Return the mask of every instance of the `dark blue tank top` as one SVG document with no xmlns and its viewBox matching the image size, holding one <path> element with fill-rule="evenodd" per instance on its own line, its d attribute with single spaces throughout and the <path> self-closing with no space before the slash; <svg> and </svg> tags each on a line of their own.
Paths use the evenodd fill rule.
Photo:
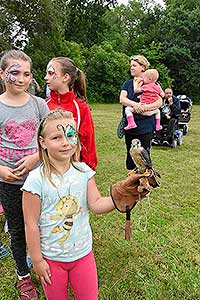
<svg viewBox="0 0 200 300">
<path fill-rule="evenodd" d="M 134 113 L 135 123 L 136 121 L 137 126 L 136 128 L 128 130 L 127 133 L 130 135 L 139 135 L 155 131 L 155 115 L 149 116 L 145 116 L 138 114 Z M 122 90 L 128 91 L 127 92 L 127 98 L 130 100 L 137 102 L 139 102 L 139 95 L 140 97 L 141 93 L 135 93 L 134 90 L 133 79 L 128 79 L 130 80 L 126 80 L 122 86 Z M 125 106 L 123 106 L 123 115 L 125 115 Z"/>
</svg>

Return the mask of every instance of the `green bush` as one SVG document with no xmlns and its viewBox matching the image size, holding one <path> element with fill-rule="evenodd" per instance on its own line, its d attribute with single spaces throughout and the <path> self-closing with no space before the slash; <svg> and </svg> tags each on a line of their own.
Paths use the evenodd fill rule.
<svg viewBox="0 0 200 300">
<path fill-rule="evenodd" d="M 33 72 L 34 76 L 42 88 L 44 85 L 45 81 L 44 81 L 46 66 L 50 59 L 54 57 L 63 56 L 73 59 L 76 64 L 80 69 L 84 71 L 86 62 L 85 58 L 87 51 L 82 44 L 78 44 L 74 42 L 70 42 L 62 40 L 57 39 L 56 36 L 52 36 L 50 40 L 46 40 L 39 38 L 36 40 L 35 38 L 34 44 L 27 45 L 26 49 L 26 53 L 30 55 L 33 61 Z M 44 42 L 46 45 L 46 50 L 44 53 L 44 46 Z M 37 47 L 34 45 L 37 44 Z"/>
<path fill-rule="evenodd" d="M 100 102 L 109 103 L 118 102 L 120 89 L 123 82 L 128 76 L 129 65 L 128 64 L 128 56 L 122 53 L 115 51 L 112 46 L 109 42 L 105 42 L 100 45 L 95 45 L 92 47 L 89 55 L 86 69 L 88 81 L 88 94 L 90 102 Z"/>
</svg>

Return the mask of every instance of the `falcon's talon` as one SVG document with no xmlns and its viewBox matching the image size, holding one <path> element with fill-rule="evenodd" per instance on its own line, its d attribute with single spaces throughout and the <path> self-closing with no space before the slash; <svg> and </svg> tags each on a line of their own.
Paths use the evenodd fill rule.
<svg viewBox="0 0 200 300">
<path fill-rule="evenodd" d="M 149 177 L 153 175 L 153 171 L 149 169 L 145 169 L 147 170 L 142 174 L 146 177 Z"/>
</svg>

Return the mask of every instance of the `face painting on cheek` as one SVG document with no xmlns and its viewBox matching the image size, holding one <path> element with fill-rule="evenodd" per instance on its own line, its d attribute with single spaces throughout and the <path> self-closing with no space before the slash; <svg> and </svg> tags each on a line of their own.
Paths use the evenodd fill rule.
<svg viewBox="0 0 200 300">
<path fill-rule="evenodd" d="M 50 65 L 47 70 L 50 76 L 54 79 L 58 78 L 57 77 L 57 75 L 55 69 L 52 65 Z"/>
<path fill-rule="evenodd" d="M 21 65 L 19 64 L 14 64 L 12 65 L 7 69 L 6 74 L 6 81 L 12 84 L 13 83 L 17 80 L 17 74 L 18 74 L 21 67 Z"/>
<path fill-rule="evenodd" d="M 60 124 L 56 126 L 58 130 L 63 130 L 65 136 L 68 142 L 72 145 L 77 145 L 78 143 L 78 139 L 77 134 L 74 128 L 70 125 L 69 124 L 64 127 L 64 126 Z"/>
</svg>

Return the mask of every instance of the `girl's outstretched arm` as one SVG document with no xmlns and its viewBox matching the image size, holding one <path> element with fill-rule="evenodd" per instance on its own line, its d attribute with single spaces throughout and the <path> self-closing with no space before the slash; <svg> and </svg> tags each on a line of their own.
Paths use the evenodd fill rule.
<svg viewBox="0 0 200 300">
<path fill-rule="evenodd" d="M 99 192 L 97 187 L 96 184 L 94 177 L 92 177 L 88 182 L 88 189 L 87 193 L 88 197 L 88 203 L 90 208 L 94 213 L 99 214 L 109 212 L 113 210 L 115 208 L 112 200 L 111 197 L 102 197 Z"/>
<path fill-rule="evenodd" d="M 25 226 L 26 239 L 28 247 L 29 254 L 31 258 L 33 265 L 33 267 L 36 273 L 39 277 L 43 285 L 50 284 L 51 284 L 50 277 L 51 276 L 49 267 L 46 261 L 43 259 L 40 246 L 40 234 L 38 224 L 40 213 L 40 201 L 41 201 L 39 196 L 23 190 L 23 194 L 22 201 L 24 218 Z"/>
</svg>

